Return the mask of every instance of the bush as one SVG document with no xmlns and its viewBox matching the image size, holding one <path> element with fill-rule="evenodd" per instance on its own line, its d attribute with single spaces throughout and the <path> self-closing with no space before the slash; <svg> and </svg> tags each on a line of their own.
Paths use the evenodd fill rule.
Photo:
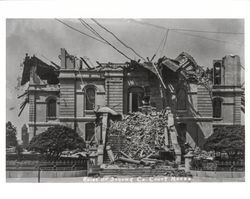
<svg viewBox="0 0 250 199">
<path fill-rule="evenodd" d="M 236 156 L 239 154 L 243 154 L 243 158 L 244 157 L 245 149 L 245 131 L 244 126 L 239 125 L 235 126 L 236 125 L 232 126 L 215 127 L 214 132 L 206 141 L 203 147 L 206 151 L 226 152 L 230 157 Z"/>
<path fill-rule="evenodd" d="M 14 126 L 10 121 L 6 123 L 6 145 L 7 149 L 9 147 L 16 147 L 18 143 L 17 144 L 17 139 L 16 135 L 17 131 L 16 132 L 16 127 L 14 127 Z"/>
<path fill-rule="evenodd" d="M 85 143 L 82 137 L 80 137 L 73 129 L 63 126 L 58 126 L 60 125 L 57 126 L 48 128 L 46 131 L 32 138 L 28 147 L 28 150 L 39 152 L 49 158 L 52 158 L 53 160 L 58 159 L 63 151 L 68 150 L 73 150 L 78 149 L 83 150 L 85 147 Z"/>
</svg>

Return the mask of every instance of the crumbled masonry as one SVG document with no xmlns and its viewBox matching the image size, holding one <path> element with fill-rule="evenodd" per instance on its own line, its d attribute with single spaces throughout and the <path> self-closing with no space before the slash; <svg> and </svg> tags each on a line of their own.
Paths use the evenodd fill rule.
<svg viewBox="0 0 250 199">
<path fill-rule="evenodd" d="M 166 57 L 159 59 L 158 64 L 159 66 L 163 67 L 167 67 L 174 72 L 178 72 L 179 73 L 189 82 L 200 84 L 204 86 L 208 89 L 210 90 L 211 88 L 210 81 L 211 81 L 209 76 L 211 72 L 210 70 L 205 71 L 204 68 L 198 65 L 192 56 L 185 52 L 183 52 L 175 59 L 170 59 Z"/>
<path fill-rule="evenodd" d="M 162 114 L 163 113 L 158 113 L 154 115 L 148 115 L 138 112 L 128 115 L 121 121 L 111 122 L 109 129 L 109 136 L 114 135 L 121 136 L 123 140 L 123 144 L 124 146 L 121 152 L 127 155 L 127 157 L 136 160 L 140 160 L 144 158 L 158 154 L 160 150 L 169 150 L 168 145 L 167 147 L 165 143 L 164 129 L 167 128 L 167 117 Z"/>
<path fill-rule="evenodd" d="M 124 167 L 163 167 L 173 167 L 182 164 L 184 159 L 190 161 L 184 156 L 188 151 L 190 156 L 204 159 L 211 159 L 210 154 L 194 151 L 198 147 L 202 147 L 205 140 L 214 130 L 214 126 L 227 124 L 241 124 L 240 108 L 244 107 L 244 100 L 241 95 L 241 69 L 239 57 L 228 56 L 219 60 L 214 60 L 213 68 L 204 70 L 188 53 L 182 52 L 174 59 L 164 56 L 154 62 L 148 58 L 144 61 L 136 60 L 120 63 L 101 63 L 97 61 L 95 65 L 87 58 L 70 55 L 63 47 L 59 56 L 60 66 L 47 59 L 48 61 L 43 61 L 36 56 L 25 56 L 21 86 L 29 82 L 28 89 L 19 98 L 25 97 L 20 109 L 19 116 L 24 109 L 26 104 L 29 104 L 29 132 L 32 137 L 42 132 L 46 126 L 66 125 L 74 130 L 85 139 L 87 146 L 84 152 L 85 157 L 89 156 L 94 166 L 105 164 Z M 187 152 L 186 143 L 191 147 Z M 227 114 L 233 112 L 233 117 Z"/>
<path fill-rule="evenodd" d="M 59 74 L 59 71 L 57 66 L 52 61 L 53 66 L 48 64 L 47 64 L 40 59 L 35 56 L 30 57 L 26 55 L 24 63 L 24 67 L 22 76 L 21 85 L 23 85 L 30 81 L 30 76 L 32 75 L 33 80 L 37 83 L 39 83 L 37 81 L 43 80 L 47 80 L 47 83 L 50 84 L 58 84 L 59 82 L 58 78 Z M 35 67 L 35 73 L 40 79 L 40 80 L 32 74 L 31 73 L 32 67 Z"/>
</svg>

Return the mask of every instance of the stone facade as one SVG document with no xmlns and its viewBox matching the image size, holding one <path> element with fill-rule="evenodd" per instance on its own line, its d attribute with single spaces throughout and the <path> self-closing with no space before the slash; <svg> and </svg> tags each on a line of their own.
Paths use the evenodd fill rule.
<svg viewBox="0 0 250 199">
<path fill-rule="evenodd" d="M 96 143 L 100 142 L 101 134 L 101 129 L 95 126 L 96 117 L 95 110 L 102 107 L 107 106 L 121 114 L 126 114 L 133 111 L 138 111 L 143 97 L 150 96 L 150 104 L 157 111 L 161 111 L 169 106 L 174 116 L 174 120 L 175 126 L 180 142 L 188 142 L 193 146 L 201 146 L 206 138 L 210 136 L 213 132 L 213 126 L 220 125 L 227 125 L 240 124 L 241 120 L 241 114 L 240 103 L 242 91 L 241 84 L 241 70 L 239 56 L 227 56 L 220 60 L 216 60 L 213 64 L 220 63 L 222 68 L 213 76 L 217 78 L 213 85 L 212 92 L 203 86 L 192 83 L 186 85 L 178 79 L 174 73 L 169 71 L 165 77 L 163 76 L 167 89 L 163 89 L 160 81 L 156 75 L 145 67 L 138 66 L 131 69 L 128 63 L 114 64 L 110 63 L 100 64 L 102 66 L 92 69 L 84 68 L 81 60 L 67 53 L 66 49 L 61 49 L 61 54 L 60 56 L 61 64 L 59 72 L 59 84 L 54 85 L 38 83 L 34 81 L 35 70 L 31 70 L 29 89 L 29 129 L 30 139 L 35 135 L 44 131 L 47 127 L 59 124 L 67 125 L 78 132 L 87 142 L 95 134 L 94 139 Z M 214 116 L 213 109 L 214 105 L 221 108 L 220 115 Z M 216 98 L 221 99 L 221 104 L 217 103 Z M 219 80 L 218 74 L 221 75 Z"/>
</svg>

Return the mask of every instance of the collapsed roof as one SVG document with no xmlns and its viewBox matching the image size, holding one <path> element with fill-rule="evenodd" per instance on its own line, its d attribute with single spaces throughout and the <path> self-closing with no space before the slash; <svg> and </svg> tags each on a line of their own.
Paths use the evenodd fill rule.
<svg viewBox="0 0 250 199">
<path fill-rule="evenodd" d="M 109 63 L 111 62 L 107 63 L 101 63 L 97 62 L 98 66 L 95 67 L 90 69 L 91 70 L 104 71 L 108 70 L 111 71 L 109 70 L 116 71 L 122 70 L 127 67 L 128 67 L 128 63 Z"/>
<path fill-rule="evenodd" d="M 207 73 L 202 67 L 198 65 L 192 56 L 185 52 L 183 52 L 175 59 L 171 59 L 164 57 L 160 59 L 159 60 L 158 65 L 163 68 L 166 67 L 172 71 L 175 72 L 180 73 L 187 81 L 195 83 L 201 84 L 208 88 L 210 87 L 209 85 L 210 81 L 209 77 Z"/>
<path fill-rule="evenodd" d="M 156 75 L 161 81 L 164 85 L 160 72 L 159 74 L 160 68 L 167 68 L 177 74 L 178 73 L 182 75 L 187 81 L 191 82 L 206 85 L 204 86 L 209 87 L 209 78 L 205 70 L 200 66 L 196 62 L 192 56 L 185 52 L 182 52 L 176 59 L 172 59 L 165 57 L 160 58 L 157 63 L 153 63 L 152 61 L 141 63 L 132 60 L 130 63 L 101 63 L 97 62 L 98 66 L 93 66 L 93 64 L 88 64 L 87 60 L 81 57 L 81 59 L 87 67 L 82 68 L 82 63 L 79 69 L 100 71 L 115 70 L 122 70 L 126 68 L 132 70 L 137 67 L 142 67 Z M 48 64 L 43 61 L 35 56 L 31 57 L 30 58 L 27 54 L 24 62 L 24 66 L 21 84 L 22 86 L 30 80 L 31 70 L 32 67 L 35 66 L 35 72 L 38 77 L 42 80 L 46 80 L 48 84 L 59 84 L 59 79 L 58 81 L 59 71 L 60 67 L 54 63 Z M 38 80 L 33 77 L 36 81 L 40 81 Z"/>
<path fill-rule="evenodd" d="M 46 80 L 48 84 L 58 84 L 59 82 L 58 78 L 59 74 L 59 66 L 58 66 L 52 62 L 50 62 L 54 65 L 50 65 L 44 62 L 40 59 L 35 56 L 29 57 L 26 53 L 26 56 L 24 62 L 24 67 L 22 76 L 21 85 L 23 85 L 27 83 L 30 79 L 31 71 L 32 67 L 36 67 L 35 68 L 36 75 L 41 79 L 39 80 Z"/>
<path fill-rule="evenodd" d="M 185 52 L 183 52 L 175 59 L 171 59 L 164 57 L 160 60 L 161 64 L 167 67 L 173 71 L 175 72 L 181 69 L 185 69 L 189 67 L 196 67 L 198 66 L 196 62 L 195 61 L 192 56 Z"/>
</svg>

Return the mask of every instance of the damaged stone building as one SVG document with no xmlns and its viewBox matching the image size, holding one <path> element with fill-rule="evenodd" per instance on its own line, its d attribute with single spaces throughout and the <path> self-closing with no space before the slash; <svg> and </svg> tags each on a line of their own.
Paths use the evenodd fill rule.
<svg viewBox="0 0 250 199">
<path fill-rule="evenodd" d="M 109 115 L 125 115 L 132 112 L 143 111 L 154 111 L 159 112 L 169 108 L 173 115 L 175 135 L 192 146 L 202 146 L 204 140 L 212 134 L 214 127 L 222 125 L 241 125 L 241 99 L 243 92 L 241 85 L 241 65 L 239 57 L 228 55 L 219 60 L 214 60 L 212 69 L 207 72 L 201 69 L 192 57 L 186 53 L 181 53 L 176 59 L 162 58 L 156 63 L 148 62 L 141 63 L 134 61 L 126 63 L 98 63 L 95 67 L 82 57 L 78 58 L 68 53 L 65 49 L 61 49 L 60 59 L 61 65 L 59 66 L 54 63 L 46 63 L 35 56 L 30 57 L 26 55 L 22 80 L 22 85 L 30 82 L 22 109 L 28 102 L 29 106 L 29 139 L 42 132 L 51 126 L 60 124 L 68 126 L 75 130 L 88 142 L 93 141 L 98 145 L 103 145 L 105 141 L 105 132 L 107 128 L 107 122 Z M 102 112 L 102 125 L 96 125 L 97 111 Z"/>
</svg>

